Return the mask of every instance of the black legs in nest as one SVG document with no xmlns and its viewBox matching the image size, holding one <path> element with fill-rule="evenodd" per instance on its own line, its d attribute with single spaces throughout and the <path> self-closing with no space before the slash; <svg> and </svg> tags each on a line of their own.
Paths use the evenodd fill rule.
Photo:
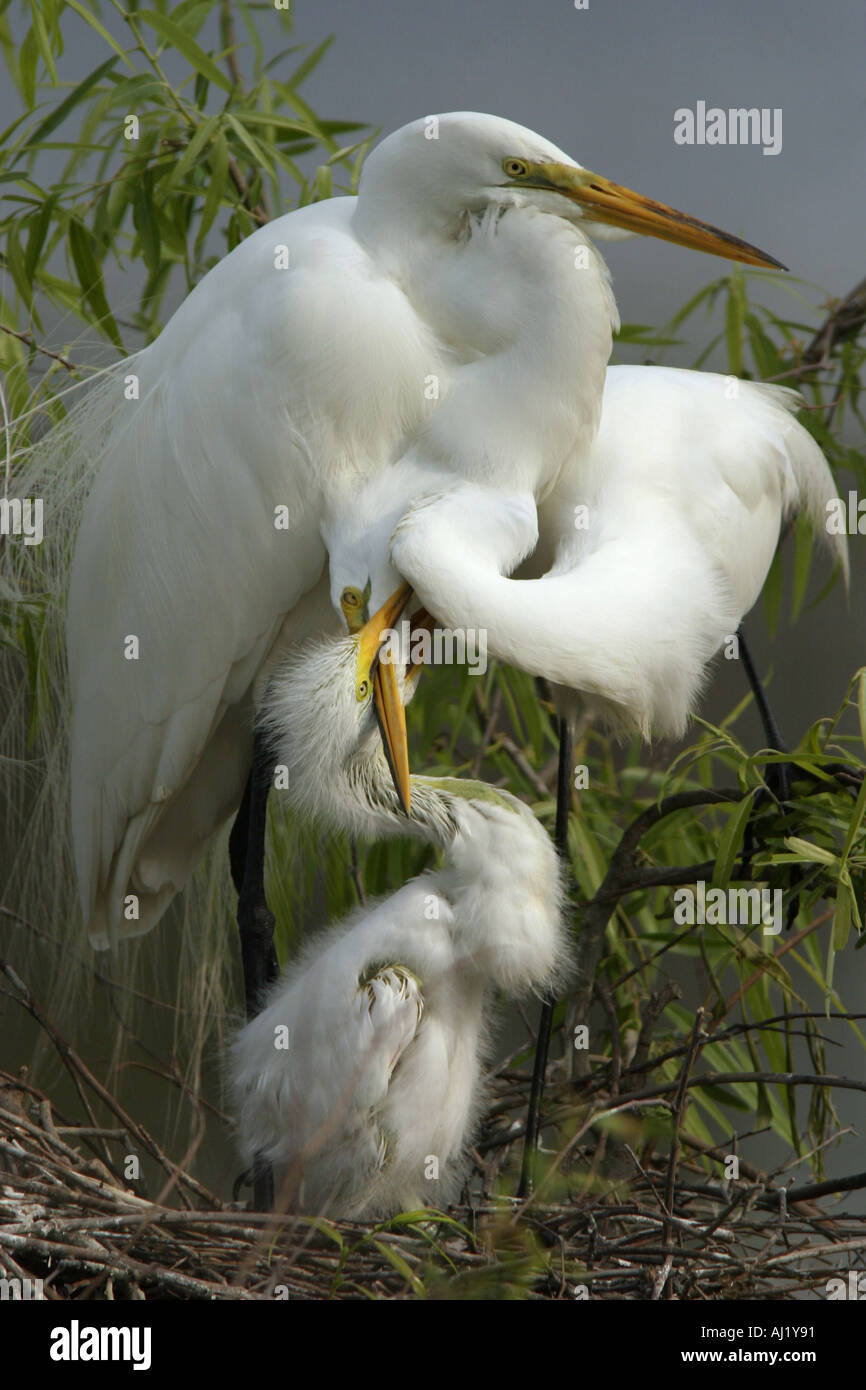
<svg viewBox="0 0 866 1390">
<path fill-rule="evenodd" d="M 265 894 L 264 867 L 267 802 L 271 781 L 272 767 L 264 737 L 257 731 L 254 738 L 252 766 L 242 800 L 230 836 L 229 847 L 232 878 L 239 897 L 237 914 L 243 968 L 246 1014 L 248 1021 L 260 1011 L 266 987 L 278 976 L 278 965 L 273 941 L 274 918 L 268 907 Z M 273 1174 L 269 1165 L 258 1163 L 253 1170 L 254 1202 L 256 1210 L 271 1210 L 274 1201 Z"/>
</svg>

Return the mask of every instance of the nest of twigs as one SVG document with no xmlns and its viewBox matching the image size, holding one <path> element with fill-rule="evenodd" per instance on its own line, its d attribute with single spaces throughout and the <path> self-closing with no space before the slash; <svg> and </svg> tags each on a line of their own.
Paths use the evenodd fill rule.
<svg viewBox="0 0 866 1390">
<path fill-rule="evenodd" d="M 736 1183 L 719 1177 L 722 1156 L 682 1131 L 689 1079 L 700 1049 L 698 1023 L 676 1087 L 662 1084 L 648 1097 L 646 1082 L 605 1064 L 578 1080 L 564 1078 L 561 1064 L 553 1066 L 548 1089 L 548 1131 L 561 1136 L 557 1153 L 543 1153 L 535 1193 L 524 1201 L 501 1193 L 514 1190 L 530 1076 L 504 1063 L 492 1078 L 487 1118 L 462 1203 L 446 1213 L 414 1213 L 376 1226 L 247 1211 L 245 1203 L 223 1201 L 168 1155 L 101 1084 L 46 1016 L 9 966 L 4 971 L 21 1004 L 43 1024 L 75 1082 L 81 1113 L 67 1117 L 25 1077 L 0 1072 L 0 1273 L 12 1292 L 49 1299 L 273 1299 L 436 1298 L 774 1299 L 827 1295 L 827 1281 L 866 1266 L 866 1219 L 829 1212 L 825 1204 L 839 1191 L 865 1185 L 866 1177 L 783 1188 L 742 1160 Z M 123 1177 L 124 1155 L 143 1155 L 165 1175 L 155 1201 Z M 634 1117 L 655 1109 L 677 1138 L 658 1153 Z"/>
</svg>

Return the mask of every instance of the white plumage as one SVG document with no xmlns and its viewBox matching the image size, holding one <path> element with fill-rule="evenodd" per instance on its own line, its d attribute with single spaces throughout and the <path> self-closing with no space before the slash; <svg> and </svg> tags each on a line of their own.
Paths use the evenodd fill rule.
<svg viewBox="0 0 866 1390">
<path fill-rule="evenodd" d="M 312 593 L 330 556 L 331 595 L 338 597 L 354 557 L 350 546 L 342 563 L 342 532 L 353 524 L 357 491 L 366 479 L 398 462 L 437 404 L 424 387 L 434 377 L 444 389 L 457 365 L 480 362 L 496 331 L 495 297 L 481 330 L 464 341 L 427 321 L 412 292 L 420 287 L 437 304 L 437 277 L 449 275 L 453 236 L 438 245 L 429 224 L 432 200 L 457 222 L 466 215 L 465 189 L 448 187 L 455 170 L 483 206 L 487 182 L 501 178 L 500 156 L 530 144 L 534 154 L 559 157 L 556 148 L 512 124 L 480 117 L 480 133 L 458 120 L 460 140 L 426 142 L 418 122 L 385 142 L 366 164 L 360 199 L 336 199 L 291 213 L 253 234 L 198 284 L 156 341 L 123 367 L 137 378 L 139 395 L 115 412 L 79 533 L 70 582 L 67 641 L 73 705 L 71 743 L 72 821 L 83 909 L 95 945 L 149 930 L 194 867 L 208 838 L 237 805 L 250 763 L 255 679 L 280 650 L 335 620 Z M 453 287 L 465 330 L 486 290 L 473 282 L 476 243 L 470 238 L 468 261 Z M 411 286 L 393 271 L 392 258 L 405 248 Z M 122 903 L 130 891 L 139 898 L 138 918 L 126 920 Z M 139 659 L 126 660 L 123 643 L 130 634 L 139 639 Z M 427 228 L 419 246 L 409 234 L 408 221 Z M 394 218 L 388 190 L 399 195 L 404 217 Z"/>
<path fill-rule="evenodd" d="M 274 1163 L 282 1201 L 300 1210 L 370 1220 L 426 1205 L 444 1206 L 459 1192 L 465 1149 L 473 1134 L 482 1098 L 481 1072 L 493 990 L 522 994 L 551 984 L 565 957 L 557 860 L 551 842 L 528 808 L 507 793 L 458 779 L 412 778 L 412 822 L 401 816 L 370 706 L 355 699 L 357 638 L 315 643 L 273 677 L 266 700 L 266 721 L 274 737 L 274 759 L 289 769 L 289 800 L 303 813 L 358 834 L 379 835 L 411 832 L 442 847 L 445 862 L 312 939 L 272 989 L 261 1013 L 241 1030 L 232 1048 L 231 1077 L 244 1158 Z M 325 735 L 320 699 L 327 689 L 334 723 Z"/>
<path fill-rule="evenodd" d="M 338 630 L 332 608 L 346 582 L 375 570 L 388 582 L 388 537 L 407 504 L 466 479 L 518 504 L 505 527 L 492 509 L 473 529 L 467 516 L 439 557 L 443 573 L 483 558 L 492 578 L 510 572 L 532 547 L 536 507 L 585 456 L 596 430 L 616 311 L 604 263 L 590 240 L 614 224 L 760 264 L 772 263 L 751 247 L 595 176 L 532 131 L 491 116 L 458 113 L 412 123 L 382 142 L 364 166 L 358 199 L 339 198 L 294 212 L 257 231 L 203 279 L 152 345 L 120 366 L 90 408 L 75 418 L 79 454 L 97 474 L 82 517 L 71 573 L 67 637 L 72 704 L 70 761 L 74 849 L 84 917 L 96 946 L 148 930 L 188 879 L 211 835 L 238 805 L 249 765 L 256 692 L 285 651 L 312 632 Z M 358 501 L 364 489 L 379 484 L 382 512 L 373 516 Z M 513 655 L 532 670 L 548 661 L 524 649 Z"/>
<path fill-rule="evenodd" d="M 484 629 L 491 654 L 581 694 L 619 731 L 681 736 L 710 661 L 760 596 L 784 520 L 803 509 L 847 575 L 845 538 L 827 536 L 825 502 L 836 490 L 829 468 L 812 436 L 791 416 L 801 402 L 796 392 L 711 374 L 657 367 L 614 367 L 607 372 L 599 430 L 587 452 L 571 457 L 556 486 L 537 509 L 532 495 L 455 482 L 443 486 L 437 499 L 415 501 L 399 522 L 392 547 L 393 562 L 441 624 Z M 497 571 L 494 555 L 509 555 L 508 571 L 531 555 L 518 580 Z"/>
</svg>

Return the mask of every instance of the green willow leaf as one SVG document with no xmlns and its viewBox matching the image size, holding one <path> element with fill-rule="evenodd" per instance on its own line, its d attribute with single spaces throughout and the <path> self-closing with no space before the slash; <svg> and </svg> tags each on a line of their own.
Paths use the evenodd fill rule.
<svg viewBox="0 0 866 1390">
<path fill-rule="evenodd" d="M 127 53 L 93 14 L 78 0 L 64 0 L 64 4 L 70 8 L 102 38 L 105 43 L 126 63 L 130 70 L 134 72 L 134 68 Z"/>
<path fill-rule="evenodd" d="M 422 1282 L 402 1255 L 384 1241 L 374 1239 L 372 1243 L 379 1252 L 407 1282 L 415 1294 L 422 1297 L 425 1295 L 425 1290 Z"/>
<path fill-rule="evenodd" d="M 86 226 L 76 218 L 72 218 L 69 223 L 67 236 L 70 253 L 84 299 L 95 316 L 95 324 L 122 352 L 123 346 L 117 325 L 109 307 L 105 292 L 101 269 L 96 254 L 94 238 Z"/>
<path fill-rule="evenodd" d="M 787 366 L 763 326 L 756 313 L 746 310 L 744 317 L 750 345 L 759 376 L 766 379 L 781 374 Z"/>
<path fill-rule="evenodd" d="M 24 258 L 25 275 L 31 284 L 35 281 L 39 260 L 59 197 L 59 193 L 54 193 L 47 198 L 36 216 L 29 220 L 29 229 Z"/>
<path fill-rule="evenodd" d="M 136 19 L 145 23 L 187 60 L 191 67 L 206 80 L 230 95 L 234 95 L 235 87 L 231 81 L 180 25 L 154 11 L 136 11 Z"/>
<path fill-rule="evenodd" d="M 228 144 L 224 134 L 220 129 L 215 136 L 211 147 L 210 166 L 207 192 L 195 244 L 195 256 L 200 255 L 205 239 L 213 224 L 223 200 L 227 196 L 229 179 L 228 170 L 229 157 Z"/>
<path fill-rule="evenodd" d="M 28 106 L 32 108 L 35 104 L 36 82 L 38 59 L 38 46 L 32 26 L 22 42 L 19 53 L 19 73 L 23 98 Z"/>
<path fill-rule="evenodd" d="M 244 125 L 263 126 L 311 137 L 315 135 L 314 131 L 307 125 L 299 121 L 274 113 L 255 111 L 239 111 L 234 112 L 236 119 Z"/>
<path fill-rule="evenodd" d="M 740 377 L 743 371 L 744 292 L 742 278 L 736 274 L 730 276 L 726 308 L 726 339 L 729 371 L 735 376 Z"/>
<path fill-rule="evenodd" d="M 46 29 L 43 12 L 37 0 L 30 0 L 30 9 L 33 21 L 33 31 L 37 47 L 47 70 L 51 78 L 52 85 L 56 87 L 58 79 L 51 40 Z"/>
<path fill-rule="evenodd" d="M 273 174 L 274 168 L 271 158 L 264 148 L 244 127 L 241 120 L 234 113 L 228 112 L 226 116 L 226 121 L 254 161 L 255 165 L 264 169 L 269 173 Z"/>
<path fill-rule="evenodd" d="M 83 100 L 88 94 L 114 67 L 117 61 L 117 57 L 111 57 L 82 80 L 49 114 L 27 137 L 24 148 L 31 148 L 45 140 Z"/>
<path fill-rule="evenodd" d="M 159 224 L 153 200 L 154 195 L 152 175 L 149 171 L 137 185 L 133 199 L 133 222 L 140 239 L 143 258 L 146 266 L 151 275 L 157 274 L 160 268 L 161 256 L 161 241 Z"/>
<path fill-rule="evenodd" d="M 288 86 L 294 88 L 301 85 L 322 59 L 334 40 L 335 35 L 330 35 L 316 46 L 301 62 L 288 79 Z"/>
<path fill-rule="evenodd" d="M 21 245 L 18 227 L 13 223 L 7 230 L 5 252 L 6 264 L 17 292 L 28 310 L 32 310 L 33 294 L 33 284 L 26 271 L 26 264 L 24 251 Z"/>
<path fill-rule="evenodd" d="M 195 39 L 195 37 L 214 8 L 213 0 L 183 0 L 172 10 L 169 17 L 171 22 L 181 27 L 186 34 Z"/>
<path fill-rule="evenodd" d="M 740 849 L 748 820 L 753 808 L 754 799 L 758 791 L 757 787 L 736 805 L 729 816 L 720 838 L 712 880 L 713 887 L 726 888 L 729 882 L 736 858 Z"/>
<path fill-rule="evenodd" d="M 181 183 L 188 173 L 196 164 L 203 152 L 209 145 L 222 120 L 221 115 L 215 115 L 206 119 L 198 126 L 189 143 L 167 178 L 161 186 L 161 194 L 166 194 Z"/>
</svg>

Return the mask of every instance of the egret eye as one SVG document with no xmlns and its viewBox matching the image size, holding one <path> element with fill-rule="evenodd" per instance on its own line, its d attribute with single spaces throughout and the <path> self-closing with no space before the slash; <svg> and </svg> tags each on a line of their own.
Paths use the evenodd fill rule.
<svg viewBox="0 0 866 1390">
<path fill-rule="evenodd" d="M 511 178 L 521 178 L 527 176 L 529 172 L 529 166 L 525 161 L 515 158 L 506 158 L 503 162 L 503 168 L 506 174 Z"/>
<path fill-rule="evenodd" d="M 358 701 L 364 700 L 368 696 L 370 689 L 370 682 L 366 678 L 357 683 L 356 694 Z"/>
<path fill-rule="evenodd" d="M 340 597 L 340 604 L 343 615 L 350 632 L 355 632 L 359 630 L 367 618 L 367 601 L 369 594 L 354 586 L 347 586 L 342 591 Z"/>
</svg>

